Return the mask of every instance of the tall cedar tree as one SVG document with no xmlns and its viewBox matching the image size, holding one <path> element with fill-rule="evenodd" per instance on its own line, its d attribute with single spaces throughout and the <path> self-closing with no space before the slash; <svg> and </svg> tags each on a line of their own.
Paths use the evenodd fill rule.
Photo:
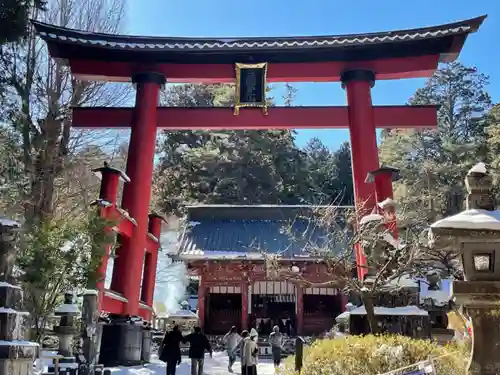
<svg viewBox="0 0 500 375">
<path fill-rule="evenodd" d="M 306 157 L 308 178 L 310 182 L 310 203 L 315 204 L 329 204 L 352 205 L 354 201 L 350 149 L 349 143 L 345 142 L 336 151 L 332 152 L 318 138 L 314 138 L 309 141 L 304 150 Z"/>
<path fill-rule="evenodd" d="M 478 72 L 476 68 L 454 63 L 442 65 L 428 81 L 424 87 L 416 91 L 409 104 L 414 105 L 436 104 L 440 106 L 438 112 L 438 130 L 427 130 L 418 132 L 413 130 L 395 130 L 383 133 L 380 150 L 382 162 L 401 169 L 403 178 L 396 186 L 396 195 L 409 210 L 408 217 L 419 218 L 426 222 L 433 221 L 440 217 L 455 214 L 462 209 L 465 196 L 463 177 L 467 170 L 479 161 L 487 161 L 486 138 L 484 123 L 491 106 L 491 99 L 485 90 L 488 83 L 488 77 Z"/>
</svg>

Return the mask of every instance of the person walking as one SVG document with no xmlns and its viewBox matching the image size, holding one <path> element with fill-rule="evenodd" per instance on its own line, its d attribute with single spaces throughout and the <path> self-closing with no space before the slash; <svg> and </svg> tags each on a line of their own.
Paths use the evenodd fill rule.
<svg viewBox="0 0 500 375">
<path fill-rule="evenodd" d="M 282 334 L 281 334 L 278 326 L 274 326 L 273 328 L 273 332 L 270 334 L 269 338 L 269 342 L 271 346 L 272 355 L 275 368 L 280 366 L 281 360 L 281 355 L 283 340 Z"/>
<path fill-rule="evenodd" d="M 237 351 L 239 349 L 240 356 L 241 360 L 241 375 L 245 375 L 246 371 L 246 367 L 244 365 L 245 360 L 244 357 L 244 350 L 245 340 L 249 339 L 249 333 L 247 330 L 243 330 L 241 334 L 241 339 L 238 345 Z"/>
<path fill-rule="evenodd" d="M 245 340 L 243 348 L 242 365 L 245 371 L 242 375 L 257 375 L 257 360 L 258 350 L 257 343 L 258 333 L 253 327 L 250 332 L 250 337 Z"/>
<path fill-rule="evenodd" d="M 236 360 L 236 350 L 240 341 L 241 341 L 241 336 L 238 334 L 235 326 L 233 326 L 229 332 L 223 337 L 223 342 L 225 346 L 229 359 L 228 370 L 231 374 L 233 372 L 232 367 Z"/>
<path fill-rule="evenodd" d="M 186 336 L 185 338 L 190 344 L 189 352 L 189 356 L 191 360 L 191 375 L 203 375 L 204 359 L 205 354 L 205 350 L 209 352 L 211 358 L 213 352 L 209 341 L 205 334 L 202 331 L 200 327 L 195 327 L 194 332 Z"/>
<path fill-rule="evenodd" d="M 180 343 L 185 341 L 185 340 L 181 333 L 178 325 L 174 325 L 171 331 L 167 331 L 164 337 L 160 346 L 160 354 L 159 359 L 164 362 L 166 362 L 166 375 L 175 375 L 176 371 L 176 366 L 181 363 L 181 358 Z"/>
</svg>

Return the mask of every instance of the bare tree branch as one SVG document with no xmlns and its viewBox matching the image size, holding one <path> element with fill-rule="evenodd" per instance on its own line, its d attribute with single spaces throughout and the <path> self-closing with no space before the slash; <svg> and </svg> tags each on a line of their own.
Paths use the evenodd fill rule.
<svg viewBox="0 0 500 375">
<path fill-rule="evenodd" d="M 51 218 L 61 210 L 66 211 L 65 190 L 60 188 L 60 179 L 68 175 L 64 170 L 76 165 L 70 160 L 93 144 L 108 150 L 118 143 L 116 139 L 120 132 L 86 131 L 71 131 L 71 108 L 77 106 L 109 106 L 122 104 L 130 98 L 131 84 L 109 84 L 102 82 L 85 82 L 74 79 L 69 69 L 60 62 L 50 58 L 45 43 L 38 39 L 32 30 L 26 42 L 7 46 L 9 53 L 2 53 L 1 67 L 6 71 L 9 77 L 9 100 L 13 109 L 6 119 L 22 136 L 22 145 L 24 164 L 30 180 L 30 187 L 22 196 L 25 208 L 25 219 L 30 223 Z M 120 31 L 124 12 L 124 0 L 49 0 L 46 11 L 34 13 L 34 17 L 45 22 L 96 32 L 116 33 Z"/>
<path fill-rule="evenodd" d="M 292 243 L 301 245 L 302 252 L 324 265 L 326 272 L 324 281 L 314 282 L 307 279 L 307 275 L 294 271 L 292 267 L 284 267 L 280 254 L 270 254 L 264 250 L 268 274 L 272 277 L 288 280 L 306 287 L 335 287 L 358 296 L 364 302 L 372 332 L 376 331 L 373 306 L 375 298 L 382 293 L 397 293 L 401 289 L 400 280 L 406 277 L 410 278 L 425 277 L 428 272 L 437 272 L 443 276 L 461 277 L 459 255 L 434 249 L 427 244 L 427 229 L 421 219 L 410 222 L 401 213 L 399 222 L 403 225 L 399 227 L 400 238 L 396 239 L 390 229 L 388 215 L 372 214 L 366 215 L 357 225 L 356 214 L 353 210 L 347 210 L 333 205 L 316 207 L 312 215 L 297 217 L 284 228 Z M 367 259 L 366 276 L 362 281 L 353 277 L 353 270 L 359 267 L 354 256 L 355 246 L 361 246 Z M 307 222 L 307 229 L 297 234 L 297 221 Z"/>
</svg>

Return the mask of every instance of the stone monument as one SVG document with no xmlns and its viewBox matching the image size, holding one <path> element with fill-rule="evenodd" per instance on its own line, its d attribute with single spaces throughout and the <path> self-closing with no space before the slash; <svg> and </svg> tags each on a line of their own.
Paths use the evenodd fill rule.
<svg viewBox="0 0 500 375">
<path fill-rule="evenodd" d="M 479 163 L 469 171 L 466 177 L 466 185 L 468 193 L 466 201 L 466 210 L 456 215 L 438 221 L 431 225 L 430 239 L 432 244 L 438 249 L 455 253 L 462 262 L 465 281 L 453 281 L 453 293 L 457 304 L 463 306 L 465 313 L 471 318 L 473 328 L 472 332 L 473 346 L 472 358 L 467 373 L 472 375 L 495 375 L 500 374 L 500 211 L 495 210 L 495 203 L 492 191 L 492 179 L 483 163 Z"/>
<path fill-rule="evenodd" d="M 5 218 L 0 217 L 0 375 L 31 375 L 33 372 L 33 364 L 39 353 L 39 347 L 37 343 L 25 341 L 26 323 L 29 314 L 22 311 L 22 291 L 20 287 L 16 285 L 13 275 L 16 253 L 15 245 L 20 225 L 16 222 Z"/>
</svg>

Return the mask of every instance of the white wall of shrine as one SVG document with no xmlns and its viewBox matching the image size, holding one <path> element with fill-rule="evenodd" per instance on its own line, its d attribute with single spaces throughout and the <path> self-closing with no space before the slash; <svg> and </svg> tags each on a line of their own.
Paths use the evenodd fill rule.
<svg viewBox="0 0 500 375">
<path fill-rule="evenodd" d="M 208 291 L 212 294 L 240 294 L 242 289 L 238 286 L 211 286 Z"/>
<path fill-rule="evenodd" d="M 304 294 L 311 295 L 336 295 L 338 294 L 338 290 L 334 288 L 320 287 L 322 288 L 308 288 L 304 289 Z"/>
<path fill-rule="evenodd" d="M 262 295 L 296 295 L 296 290 L 295 285 L 286 281 L 255 281 L 251 286 L 251 294 Z"/>
</svg>

